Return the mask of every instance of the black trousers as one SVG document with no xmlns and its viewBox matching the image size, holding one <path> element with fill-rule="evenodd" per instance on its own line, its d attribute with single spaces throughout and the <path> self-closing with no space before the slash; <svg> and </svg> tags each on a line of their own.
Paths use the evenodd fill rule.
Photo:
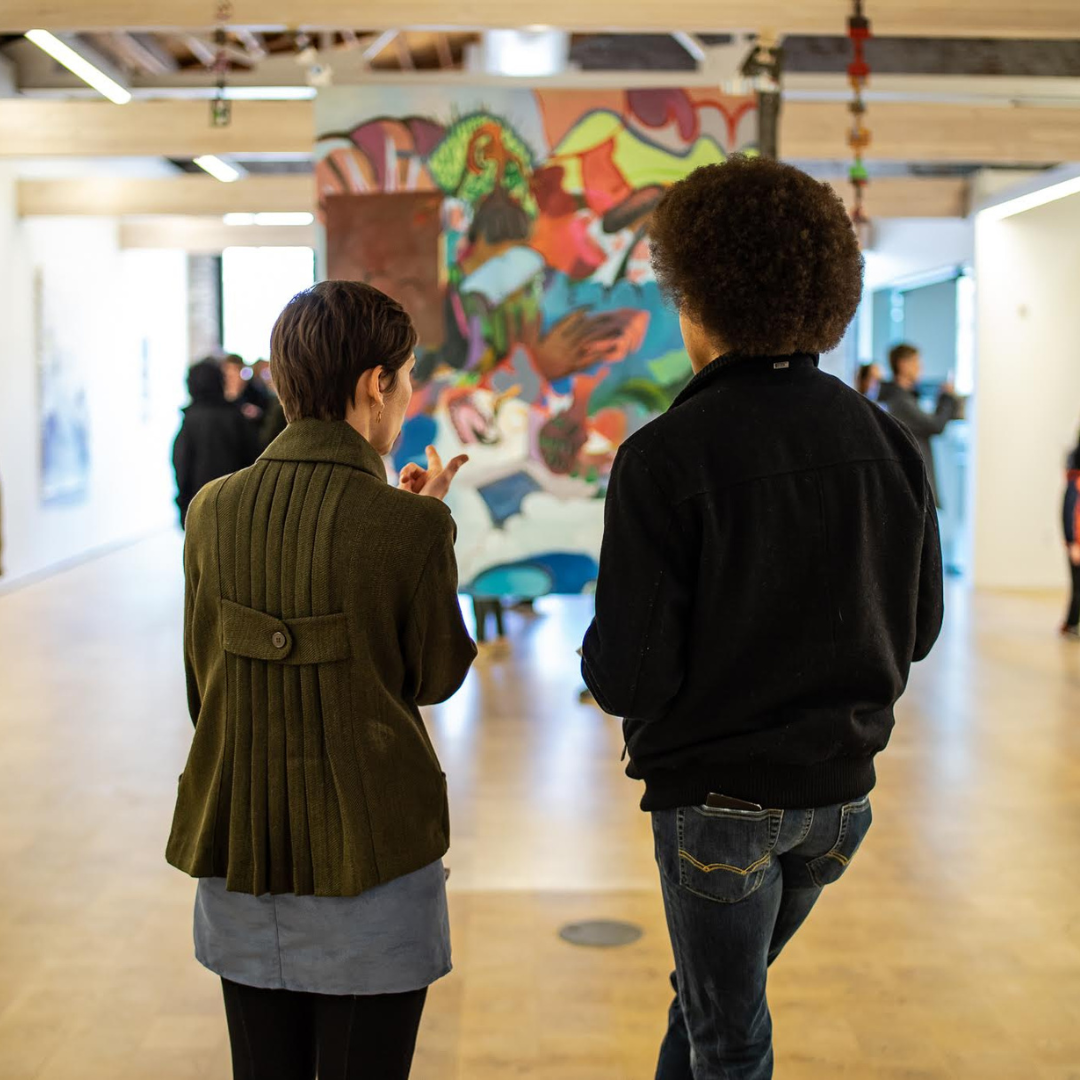
<svg viewBox="0 0 1080 1080">
<path fill-rule="evenodd" d="M 1066 620 L 1066 626 L 1076 628 L 1080 622 L 1080 566 L 1072 564 L 1070 560 L 1070 565 L 1072 581 L 1072 594 Z"/>
<path fill-rule="evenodd" d="M 256 988 L 222 980 L 232 1055 L 234 1080 L 315 1080 L 316 1074 L 320 1080 L 408 1080 L 427 989 L 402 994 L 371 996 L 338 996 Z"/>
</svg>

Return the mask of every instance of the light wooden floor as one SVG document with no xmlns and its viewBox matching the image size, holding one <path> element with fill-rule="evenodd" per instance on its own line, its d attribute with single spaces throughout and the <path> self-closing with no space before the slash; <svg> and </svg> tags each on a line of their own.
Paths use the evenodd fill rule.
<svg viewBox="0 0 1080 1080">
<path fill-rule="evenodd" d="M 829 894 L 775 970 L 771 986 L 780 1079 L 853 1078 L 1080 1079 L 1080 649 L 1053 638 L 1059 612 L 1053 599 L 1007 596 L 967 598 L 955 593 L 945 639 L 914 679 L 890 751 L 881 758 L 874 828 L 851 872 Z M 175 786 L 189 737 L 179 657 L 179 541 L 165 536 L 0 598 L 0 1071 L 3 1080 L 117 1080 L 228 1077 L 227 1044 L 217 982 L 190 956 L 192 882 L 165 865 L 162 855 Z M 535 622 L 513 618 L 514 654 L 485 658 L 456 699 L 431 714 L 432 727 L 451 781 L 455 834 L 451 880 L 456 972 L 433 989 L 414 1076 L 419 1080 L 649 1080 L 664 1022 L 669 961 L 646 817 L 636 809 L 637 787 L 621 775 L 618 724 L 578 702 L 575 648 L 589 611 L 581 602 L 550 604 Z M 647 929 L 639 944 L 610 952 L 574 949 L 555 936 L 563 922 L 598 916 L 634 919 Z"/>
</svg>

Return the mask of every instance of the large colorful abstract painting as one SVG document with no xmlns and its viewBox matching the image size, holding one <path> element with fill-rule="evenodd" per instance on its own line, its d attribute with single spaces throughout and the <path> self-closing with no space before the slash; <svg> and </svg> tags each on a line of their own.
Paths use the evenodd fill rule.
<svg viewBox="0 0 1080 1080">
<path fill-rule="evenodd" d="M 458 559 L 465 585 L 497 568 L 500 581 L 512 581 L 515 566 L 544 570 L 554 591 L 581 592 L 595 579 L 607 478 L 620 443 L 668 405 L 691 376 L 675 313 L 665 306 L 649 264 L 648 217 L 668 186 L 698 167 L 753 148 L 756 130 L 755 102 L 705 89 L 653 89 L 634 91 L 550 91 L 365 87 L 324 90 L 318 97 L 317 179 L 323 225 L 336 234 L 341 220 L 353 221 L 352 240 L 328 234 L 326 249 L 364 281 L 377 274 L 382 287 L 408 306 L 424 330 L 412 410 L 394 457 L 396 468 L 421 457 L 430 442 L 445 455 L 466 451 L 471 459 L 451 498 L 459 529 Z M 428 192 L 439 197 L 438 266 L 418 265 L 416 239 L 402 234 L 401 199 L 386 216 L 376 210 L 387 195 Z M 387 258 L 397 242 L 408 258 Z M 366 265 L 364 251 L 375 252 L 378 265 Z"/>
</svg>

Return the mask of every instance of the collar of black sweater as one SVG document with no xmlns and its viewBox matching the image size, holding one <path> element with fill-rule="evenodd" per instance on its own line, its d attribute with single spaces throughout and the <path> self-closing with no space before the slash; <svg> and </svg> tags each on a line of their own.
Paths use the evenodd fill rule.
<svg viewBox="0 0 1080 1080">
<path fill-rule="evenodd" d="M 797 353 L 786 356 L 747 356 L 730 352 L 717 358 L 699 372 L 678 396 L 670 408 L 676 408 L 719 379 L 752 377 L 767 378 L 773 374 L 797 372 L 817 368 L 819 361 L 818 354 Z"/>
</svg>

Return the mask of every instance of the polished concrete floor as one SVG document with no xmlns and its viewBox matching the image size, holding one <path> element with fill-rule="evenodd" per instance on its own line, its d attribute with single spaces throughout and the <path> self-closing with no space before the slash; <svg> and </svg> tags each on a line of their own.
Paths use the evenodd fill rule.
<svg viewBox="0 0 1080 1080">
<path fill-rule="evenodd" d="M 1056 597 L 974 596 L 954 591 L 944 641 L 915 675 L 889 752 L 881 758 L 874 827 L 853 868 L 824 900 L 771 977 L 779 1078 L 786 1080 L 877 1078 L 1080 1079 L 1080 647 L 1056 640 Z M 0 597 L 0 1072 L 2 1080 L 223 1080 L 231 1075 L 218 984 L 191 958 L 192 883 L 162 859 L 175 786 L 190 735 L 179 660 L 180 540 L 168 535 Z M 649 1080 L 663 1026 L 670 964 L 646 817 L 636 809 L 637 787 L 621 775 L 619 725 L 578 700 L 575 648 L 588 616 L 587 601 L 545 602 L 537 619 L 511 617 L 512 649 L 485 655 L 459 695 L 429 717 L 451 784 L 455 834 L 451 896 L 457 971 L 433 989 L 421 1036 L 415 1080 Z M 574 948 L 556 936 L 563 923 L 594 917 L 629 918 L 646 929 L 639 943 L 609 952 Z"/>
</svg>

